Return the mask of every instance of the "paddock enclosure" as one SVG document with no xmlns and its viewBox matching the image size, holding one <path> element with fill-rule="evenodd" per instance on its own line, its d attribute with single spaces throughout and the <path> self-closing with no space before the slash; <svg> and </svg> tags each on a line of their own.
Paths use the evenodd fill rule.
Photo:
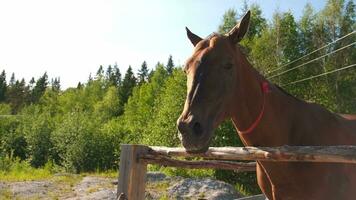
<svg viewBox="0 0 356 200">
<path fill-rule="evenodd" d="M 117 192 L 118 196 L 124 197 L 129 200 L 140 200 L 145 198 L 145 189 L 147 166 L 149 164 L 156 164 L 165 166 L 185 168 L 199 168 L 220 169 L 233 170 L 238 172 L 249 171 L 255 171 L 256 163 L 253 161 L 290 162 L 308 162 L 331 163 L 347 163 L 356 165 L 356 146 L 343 145 L 339 146 L 292 146 L 270 147 L 210 147 L 206 153 L 193 154 L 187 153 L 184 148 L 177 148 L 154 146 L 136 145 L 122 144 L 121 151 L 119 171 L 119 176 Z M 191 158 L 200 158 L 200 160 L 192 160 Z M 239 160 L 244 161 L 252 161 L 250 162 L 238 162 Z M 190 158 L 189 161 L 183 158 Z"/>
</svg>

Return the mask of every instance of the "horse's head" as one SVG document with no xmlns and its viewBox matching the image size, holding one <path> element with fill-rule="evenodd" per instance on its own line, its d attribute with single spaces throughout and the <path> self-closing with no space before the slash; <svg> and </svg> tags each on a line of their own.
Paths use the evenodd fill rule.
<svg viewBox="0 0 356 200">
<path fill-rule="evenodd" d="M 247 31 L 251 12 L 247 12 L 239 24 L 234 27 L 227 35 L 223 35 L 213 34 L 204 40 L 187 29 L 187 35 L 189 39 L 195 47 L 193 54 L 188 60 L 184 70 L 187 75 L 187 95 L 183 111 L 177 122 L 178 128 L 182 136 L 182 143 L 188 152 L 202 152 L 206 151 L 213 136 L 213 130 L 226 118 L 230 116 L 229 109 L 233 99 L 234 89 L 237 79 L 237 72 L 239 65 L 236 57 L 235 46 L 243 37 Z"/>
</svg>

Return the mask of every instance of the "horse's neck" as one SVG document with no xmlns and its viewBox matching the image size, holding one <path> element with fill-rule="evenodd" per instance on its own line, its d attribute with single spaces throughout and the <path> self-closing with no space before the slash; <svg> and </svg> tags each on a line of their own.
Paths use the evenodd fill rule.
<svg viewBox="0 0 356 200">
<path fill-rule="evenodd" d="M 283 122 L 283 119 L 274 119 L 275 115 L 268 113 L 277 109 L 276 107 L 279 101 L 283 101 L 283 95 L 281 95 L 277 88 L 270 86 L 271 93 L 263 93 L 261 89 L 261 84 L 267 80 L 256 71 L 251 65 L 243 54 L 237 49 L 237 58 L 240 64 L 237 73 L 238 79 L 236 85 L 234 103 L 231 109 L 233 112 L 231 117 L 238 132 L 246 130 L 250 128 L 252 124 L 256 122 L 264 103 L 265 110 L 261 119 L 255 129 L 249 133 L 245 134 L 240 133 L 240 136 L 245 144 L 246 145 L 274 145 L 272 138 L 277 138 L 281 139 L 284 137 L 278 135 L 281 131 L 274 130 L 277 125 L 273 125 L 273 121 L 278 123 Z M 272 96 L 275 102 L 270 101 Z"/>
</svg>

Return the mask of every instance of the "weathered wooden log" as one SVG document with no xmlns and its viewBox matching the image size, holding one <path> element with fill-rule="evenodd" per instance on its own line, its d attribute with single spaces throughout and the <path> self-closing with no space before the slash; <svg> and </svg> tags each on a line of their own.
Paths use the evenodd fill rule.
<svg viewBox="0 0 356 200">
<path fill-rule="evenodd" d="M 158 164 L 160 165 L 174 167 L 204 169 L 218 169 L 233 170 L 238 172 L 255 171 L 256 169 L 256 163 L 254 162 L 250 162 L 246 163 L 242 162 L 211 160 L 202 160 L 196 161 L 180 160 L 169 158 L 171 157 L 155 154 L 157 155 L 152 155 L 146 154 L 148 155 L 143 155 L 139 158 L 149 164 Z"/>
<path fill-rule="evenodd" d="M 145 188 L 146 178 L 147 164 L 138 158 L 142 155 L 145 155 L 149 150 L 147 146 L 141 145 L 130 145 L 122 144 L 121 147 L 121 151 L 119 171 L 119 177 L 117 191 L 117 198 L 133 200 L 143 200 L 145 197 Z"/>
<path fill-rule="evenodd" d="M 224 160 L 253 160 L 287 162 L 308 162 L 331 163 L 343 163 L 356 164 L 356 146 L 351 146 L 346 145 L 342 146 L 293 146 L 271 147 L 210 147 L 206 153 L 187 153 L 184 148 L 155 147 L 155 146 L 150 147 L 149 154 L 156 155 L 174 156 L 181 157 L 199 157 L 207 159 Z"/>
</svg>

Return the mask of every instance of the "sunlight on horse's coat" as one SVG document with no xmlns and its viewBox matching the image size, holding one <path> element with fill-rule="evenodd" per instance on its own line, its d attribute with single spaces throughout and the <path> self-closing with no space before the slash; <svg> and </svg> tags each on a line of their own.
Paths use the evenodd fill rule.
<svg viewBox="0 0 356 200">
<path fill-rule="evenodd" d="M 192 152 L 202 152 L 206 151 L 213 136 L 214 130 L 224 119 L 231 118 L 242 141 L 247 146 L 263 146 L 302 145 L 316 146 L 341 145 L 356 145 L 356 115 L 337 115 L 316 104 L 312 104 L 296 99 L 268 81 L 255 70 L 237 45 L 247 31 L 250 17 L 250 11 L 242 19 L 240 23 L 226 35 L 213 34 L 204 40 L 187 29 L 187 36 L 195 47 L 193 54 L 188 60 L 184 69 L 187 75 L 187 96 L 182 114 L 177 122 L 179 131 L 182 135 L 182 143 L 186 150 Z M 266 162 L 258 161 L 257 170 L 258 183 L 261 189 L 270 200 L 289 199 L 356 199 L 356 166 L 349 164 L 330 164 L 279 162 Z"/>
</svg>

